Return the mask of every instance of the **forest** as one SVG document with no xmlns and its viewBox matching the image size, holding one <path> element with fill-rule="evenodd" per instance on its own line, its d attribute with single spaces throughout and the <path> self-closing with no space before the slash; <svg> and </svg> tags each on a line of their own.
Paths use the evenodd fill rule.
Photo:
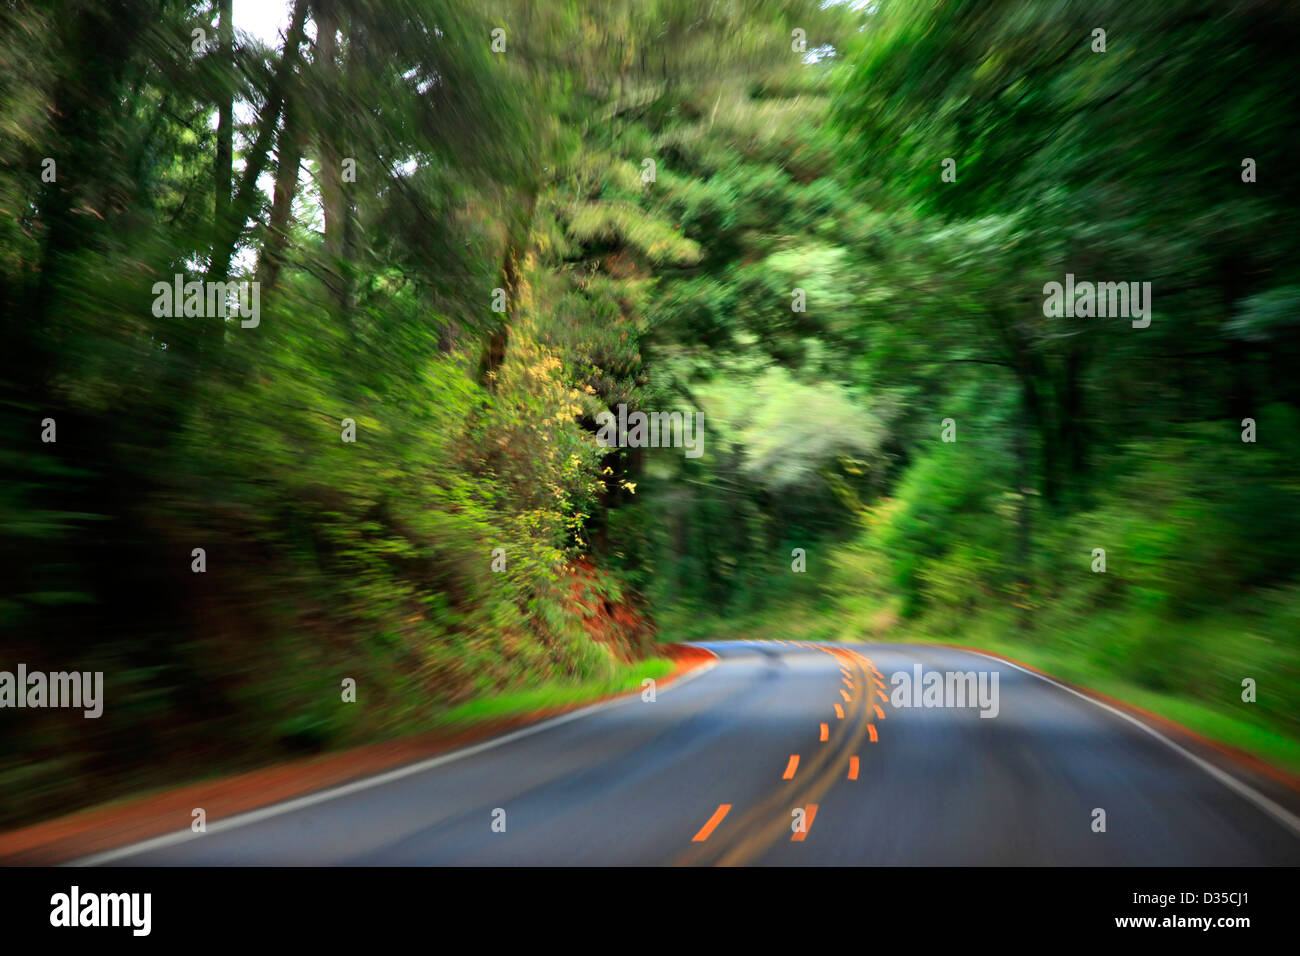
<svg viewBox="0 0 1300 956">
<path fill-rule="evenodd" d="M 241 25 L 242 0 L 22 0 L 0 4 L 0 666 L 105 673 L 102 719 L 55 711 L 0 723 L 0 825 L 14 825 L 150 787 L 628 688 L 668 672 L 662 643 L 735 637 L 942 642 L 997 651 L 1122 698 L 1290 769 L 1300 769 L 1300 306 L 1299 7 L 1284 0 L 1057 0 L 289 0 L 262 32 Z M 354 681 L 356 706 L 339 706 L 341 681 Z"/>
</svg>

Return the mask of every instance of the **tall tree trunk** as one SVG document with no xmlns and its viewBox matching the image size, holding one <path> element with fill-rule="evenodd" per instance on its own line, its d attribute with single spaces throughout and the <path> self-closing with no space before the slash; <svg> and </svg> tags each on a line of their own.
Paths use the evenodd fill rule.
<svg viewBox="0 0 1300 956">
<path fill-rule="evenodd" d="M 348 301 L 348 265 L 346 258 L 348 250 L 349 208 L 344 189 L 342 164 L 343 158 L 332 126 L 322 123 L 317 130 L 317 144 L 321 173 L 321 189 L 324 212 L 324 247 L 327 260 L 327 282 L 331 295 L 340 311 L 346 312 Z M 336 99 L 339 79 L 337 33 L 339 26 L 338 12 L 333 0 L 319 0 L 317 7 L 317 55 L 323 98 L 327 103 Z"/>
<path fill-rule="evenodd" d="M 1063 493 L 1065 500 L 1075 505 L 1082 503 L 1087 485 L 1086 476 L 1089 466 L 1089 434 L 1084 397 L 1083 377 L 1088 361 L 1088 347 L 1086 343 L 1077 342 L 1069 347 L 1065 356 L 1057 424 L 1063 456 Z"/>
<path fill-rule="evenodd" d="M 537 198 L 537 188 L 533 188 L 527 197 L 517 221 L 508 238 L 501 268 L 502 286 L 506 295 L 506 311 L 505 316 L 491 334 L 485 348 L 480 367 L 480 381 L 490 389 L 495 389 L 494 374 L 504 361 L 508 345 L 510 326 L 519 317 L 519 292 L 522 285 L 522 274 L 520 270 L 520 260 L 526 253 L 531 234 L 531 226 Z"/>
<path fill-rule="evenodd" d="M 1017 616 L 1019 629 L 1026 633 L 1033 629 L 1032 608 L 1033 591 L 1032 550 L 1032 471 L 1029 447 L 1029 437 L 1033 428 L 1026 392 L 1022 390 L 1022 400 L 1016 422 L 1014 443 L 1017 468 L 1017 488 L 1018 492 L 1016 548 L 1016 606 L 1019 612 Z"/>
<path fill-rule="evenodd" d="M 1255 417 L 1258 412 L 1250 352 L 1245 341 L 1233 336 L 1227 344 L 1227 366 L 1230 377 L 1227 383 L 1226 405 L 1235 427 L 1239 427 L 1243 418 Z M 1225 321 L 1233 316 L 1241 299 L 1248 294 L 1251 263 L 1245 255 L 1229 254 L 1220 261 L 1219 282 L 1222 298 L 1222 311 Z"/>
<path fill-rule="evenodd" d="M 215 199 L 215 223 L 222 223 L 229 218 L 233 172 L 233 100 L 234 96 L 232 0 L 216 0 L 215 5 L 218 18 L 218 72 L 220 86 L 214 183 Z"/>
<path fill-rule="evenodd" d="M 299 92 L 295 89 L 287 92 L 283 108 L 284 120 L 278 148 L 277 170 L 271 211 L 259 265 L 259 278 L 269 291 L 277 286 L 288 246 L 288 232 L 292 215 L 292 206 L 296 193 L 303 146 L 302 110 Z"/>
<path fill-rule="evenodd" d="M 56 180 L 43 185 L 37 205 L 45 234 L 35 280 L 22 292 L 22 304 L 3 317 L 4 380 L 34 391 L 44 388 L 58 363 L 59 346 L 52 338 L 53 322 L 77 251 L 94 243 L 103 226 L 96 219 L 75 213 L 78 200 L 91 194 L 96 179 L 104 174 L 102 144 L 120 100 L 122 77 L 146 31 L 149 14 L 142 3 L 118 0 L 96 4 L 77 5 L 69 11 L 66 25 L 61 23 L 61 61 L 69 66 L 50 94 L 51 136 L 38 157 L 48 156 L 56 161 Z M 104 36 L 114 34 L 115 42 L 105 45 Z"/>
</svg>

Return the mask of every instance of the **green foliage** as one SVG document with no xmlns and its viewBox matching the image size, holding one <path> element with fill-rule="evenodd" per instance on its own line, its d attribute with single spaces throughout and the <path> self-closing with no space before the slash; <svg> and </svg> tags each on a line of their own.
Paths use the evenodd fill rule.
<svg viewBox="0 0 1300 956">
<path fill-rule="evenodd" d="M 1228 674 L 1266 672 L 1285 686 L 1236 725 L 1295 733 L 1300 333 L 1294 65 L 1300 18 L 1290 4 L 885 0 L 867 5 L 799 0 L 557 0 L 293 2 L 289 28 L 273 45 L 242 35 L 231 50 L 195 52 L 191 28 L 215 30 L 210 6 L 159 0 L 0 9 L 0 549 L 0 621 L 12 659 L 109 671 L 115 717 L 87 733 L 54 715 L 7 739 L 0 778 L 30 789 L 16 815 L 72 803 L 83 789 L 120 793 L 149 765 L 197 773 L 421 728 L 443 717 L 621 688 L 654 620 L 672 634 L 775 632 L 984 637 L 1224 712 Z M 1152 326 L 1044 316 L 1042 287 L 1065 276 L 1153 283 Z M 704 454 L 597 446 L 596 416 L 618 407 L 704 414 Z M 152 284 L 175 277 L 261 281 L 260 323 L 155 313 Z M 342 677 L 356 678 L 365 707 L 336 706 Z M 488 37 L 506 23 L 507 53 L 492 52 Z M 39 441 L 44 418 L 57 420 L 58 443 Z M 194 547 L 207 550 L 207 573 L 189 571 Z M 1092 548 L 1107 550 L 1107 573 L 1091 572 Z M 1109 30 L 1106 53 L 1090 50 L 1097 25 Z M 1241 442 L 1243 419 L 1256 420 L 1257 442 Z"/>
</svg>

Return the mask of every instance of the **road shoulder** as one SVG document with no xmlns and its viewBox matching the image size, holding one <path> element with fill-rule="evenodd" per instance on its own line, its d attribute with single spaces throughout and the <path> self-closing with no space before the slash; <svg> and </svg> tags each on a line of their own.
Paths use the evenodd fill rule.
<svg viewBox="0 0 1300 956">
<path fill-rule="evenodd" d="M 185 829 L 193 818 L 193 810 L 203 808 L 208 824 L 309 794 L 356 781 L 432 757 L 443 755 L 561 715 L 640 692 L 636 689 L 522 714 L 502 717 L 289 762 L 241 774 L 172 788 L 144 796 L 128 798 L 0 834 L 0 866 L 48 866 L 101 853 Z M 656 683 L 660 690 L 717 658 L 711 651 L 686 645 L 660 645 L 655 652 L 673 661 L 673 671 Z"/>
</svg>

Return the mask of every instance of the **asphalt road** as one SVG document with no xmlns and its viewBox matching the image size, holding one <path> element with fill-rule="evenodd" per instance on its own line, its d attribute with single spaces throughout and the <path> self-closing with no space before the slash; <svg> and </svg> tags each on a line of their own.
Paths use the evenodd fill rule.
<svg viewBox="0 0 1300 956">
<path fill-rule="evenodd" d="M 1294 865 L 1300 862 L 1300 819 L 1249 783 L 1172 745 L 1104 707 L 1002 661 L 954 649 L 899 645 L 811 645 L 753 642 L 705 644 L 721 657 L 717 664 L 662 690 L 652 703 L 634 695 L 357 783 L 211 824 L 206 834 L 183 832 L 78 862 L 127 865 L 750 865 Z M 998 716 L 981 718 L 977 706 L 894 708 L 886 698 L 896 672 L 912 674 L 917 663 L 926 671 L 998 674 Z"/>
</svg>

